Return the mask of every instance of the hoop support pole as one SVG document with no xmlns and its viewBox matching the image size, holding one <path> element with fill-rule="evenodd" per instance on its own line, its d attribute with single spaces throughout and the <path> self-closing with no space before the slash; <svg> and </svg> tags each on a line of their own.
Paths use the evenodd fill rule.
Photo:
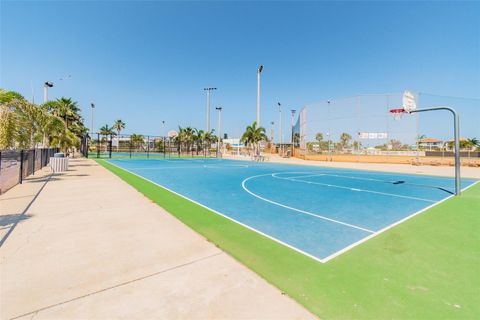
<svg viewBox="0 0 480 320">
<path fill-rule="evenodd" d="M 430 108 L 420 109 L 413 110 L 407 113 L 412 113 L 432 111 L 445 110 L 451 112 L 453 116 L 454 124 L 454 145 L 455 167 L 455 196 L 459 196 L 461 193 L 461 189 L 460 160 L 460 155 L 459 120 L 459 116 L 457 112 L 452 108 L 445 106 L 440 106 L 438 107 L 434 107 Z"/>
</svg>

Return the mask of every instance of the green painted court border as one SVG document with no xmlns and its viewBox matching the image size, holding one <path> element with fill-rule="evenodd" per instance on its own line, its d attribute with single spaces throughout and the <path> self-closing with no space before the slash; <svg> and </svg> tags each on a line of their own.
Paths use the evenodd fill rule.
<svg viewBox="0 0 480 320">
<path fill-rule="evenodd" d="M 187 225 L 320 317 L 328 319 L 379 319 L 390 318 L 443 319 L 451 318 L 474 319 L 480 312 L 480 278 L 475 267 L 480 265 L 480 183 L 464 192 L 460 198 L 452 198 L 405 222 L 326 263 L 322 264 L 243 227 L 185 199 L 108 163 L 102 160 L 94 159 Z"/>
</svg>

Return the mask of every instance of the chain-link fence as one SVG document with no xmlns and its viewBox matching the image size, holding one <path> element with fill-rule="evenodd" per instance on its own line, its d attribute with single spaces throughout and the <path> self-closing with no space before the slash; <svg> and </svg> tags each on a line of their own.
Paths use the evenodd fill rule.
<svg viewBox="0 0 480 320">
<path fill-rule="evenodd" d="M 38 170 L 48 165 L 50 158 L 60 149 L 56 148 L 44 148 L 40 149 L 20 150 L 0 150 L 0 195 L 21 182 L 27 177 L 33 174 Z"/>
<path fill-rule="evenodd" d="M 404 114 L 401 119 L 395 119 L 389 111 L 395 108 L 401 108 L 403 92 L 391 94 L 381 94 L 359 95 L 309 104 L 302 109 L 294 130 L 295 155 L 307 159 L 333 161 L 395 163 L 441 165 L 453 165 L 453 119 L 449 112 L 432 112 Z M 473 99 L 446 97 L 422 93 L 416 93 L 417 108 L 424 108 L 438 106 L 448 106 L 454 108 L 460 115 L 461 151 L 462 165 L 480 166 L 480 128 L 477 123 L 480 118 L 480 99 Z"/>
<path fill-rule="evenodd" d="M 144 158 L 148 159 L 163 158 L 196 157 L 220 157 L 221 151 L 215 140 L 186 139 L 182 139 L 178 137 L 168 137 L 133 134 L 129 135 L 125 134 L 115 135 L 117 134 L 106 134 L 95 133 L 82 140 L 82 144 L 81 151 L 84 156 L 92 158 Z"/>
</svg>

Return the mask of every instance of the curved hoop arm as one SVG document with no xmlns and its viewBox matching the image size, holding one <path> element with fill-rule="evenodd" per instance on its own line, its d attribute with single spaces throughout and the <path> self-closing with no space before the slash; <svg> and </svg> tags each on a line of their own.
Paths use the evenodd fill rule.
<svg viewBox="0 0 480 320">
<path fill-rule="evenodd" d="M 452 108 L 445 106 L 439 106 L 437 107 L 433 107 L 429 108 L 413 110 L 407 113 L 415 113 L 431 111 L 445 110 L 451 112 L 453 116 L 454 120 L 454 138 L 455 172 L 455 195 L 457 196 L 461 194 L 460 167 L 460 158 L 459 123 L 459 116 L 457 112 Z"/>
</svg>

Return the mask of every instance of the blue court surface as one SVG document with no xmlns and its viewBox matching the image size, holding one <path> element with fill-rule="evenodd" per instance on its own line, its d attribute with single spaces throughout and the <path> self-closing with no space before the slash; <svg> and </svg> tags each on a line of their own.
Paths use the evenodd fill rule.
<svg viewBox="0 0 480 320">
<path fill-rule="evenodd" d="M 454 179 L 441 177 L 307 166 L 218 159 L 191 159 L 149 160 L 130 159 L 126 160 L 107 160 L 112 164 L 142 177 L 270 238 L 321 262 L 325 262 L 398 223 L 451 196 L 454 189 Z M 462 179 L 462 189 L 473 184 L 474 180 Z"/>
</svg>

